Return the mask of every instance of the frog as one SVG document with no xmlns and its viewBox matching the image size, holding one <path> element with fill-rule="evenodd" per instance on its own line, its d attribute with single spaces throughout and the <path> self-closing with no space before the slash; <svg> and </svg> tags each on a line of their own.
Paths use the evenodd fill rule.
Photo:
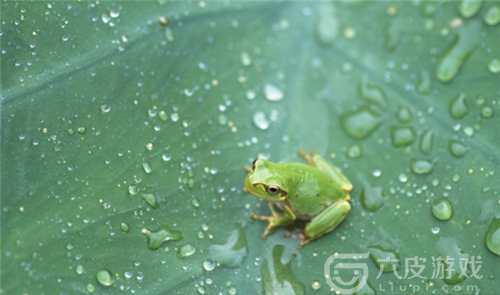
<svg viewBox="0 0 500 295">
<path fill-rule="evenodd" d="M 269 201 L 268 205 L 271 216 L 261 216 L 251 212 L 250 217 L 256 220 L 264 221 L 268 223 L 261 237 L 266 239 L 270 231 L 275 228 L 288 226 L 297 220 L 305 221 L 305 226 L 298 237 L 302 241 L 297 245 L 299 249 L 306 244 L 323 236 L 333 231 L 346 217 L 351 208 L 349 194 L 353 187 L 349 180 L 340 169 L 323 158 L 313 150 L 310 155 L 299 149 L 298 154 L 304 158 L 306 162 L 294 163 L 272 162 L 264 158 L 258 158 L 253 162 L 252 167 L 244 166 L 248 173 L 245 179 L 245 186 L 244 190 L 259 198 Z M 279 213 L 274 207 L 279 207 Z"/>
</svg>

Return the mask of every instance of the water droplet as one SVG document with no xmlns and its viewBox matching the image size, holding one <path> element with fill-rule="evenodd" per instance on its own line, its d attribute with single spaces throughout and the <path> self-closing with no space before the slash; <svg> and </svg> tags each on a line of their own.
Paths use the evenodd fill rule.
<svg viewBox="0 0 500 295">
<path fill-rule="evenodd" d="M 358 158 L 362 156 L 362 150 L 360 145 L 356 143 L 350 146 L 347 151 L 347 156 L 350 158 Z"/>
<path fill-rule="evenodd" d="M 382 188 L 383 187 L 373 187 L 368 184 L 365 184 L 361 193 L 360 201 L 364 209 L 373 212 L 380 208 L 385 202 L 385 198 L 383 197 Z"/>
<path fill-rule="evenodd" d="M 402 123 L 407 123 L 411 120 L 412 116 L 411 112 L 409 108 L 405 106 L 400 106 L 398 110 L 397 115 L 398 120 Z"/>
<path fill-rule="evenodd" d="M 381 122 L 381 118 L 372 111 L 369 107 L 365 106 L 360 106 L 357 110 L 345 113 L 341 115 L 341 125 L 346 133 L 352 137 L 359 139 L 365 138 L 373 132 L 379 126 Z"/>
<path fill-rule="evenodd" d="M 147 229 L 142 229 L 142 233 L 147 236 L 148 242 L 148 249 L 155 250 L 159 249 L 162 243 L 168 241 L 172 240 L 173 241 L 177 241 L 182 239 L 182 235 L 180 231 L 170 229 L 167 225 L 162 225 L 159 229 L 155 231 L 151 231 Z"/>
<path fill-rule="evenodd" d="M 488 65 L 488 69 L 493 73 L 500 73 L 500 60 L 498 59 L 492 59 Z"/>
<path fill-rule="evenodd" d="M 165 39 L 169 42 L 173 42 L 175 38 L 174 39 L 174 35 L 172 29 L 170 27 L 166 27 L 164 31 L 164 35 Z"/>
<path fill-rule="evenodd" d="M 226 267 L 237 267 L 241 266 L 243 261 L 248 253 L 248 247 L 246 238 L 244 230 L 242 226 L 238 224 L 236 229 L 234 229 L 231 235 L 227 240 L 226 244 L 220 245 L 213 245 L 209 247 L 209 251 L 212 258 L 215 261 Z"/>
<path fill-rule="evenodd" d="M 417 91 L 422 94 L 429 94 L 432 88 L 432 77 L 429 71 L 422 70 L 419 77 L 419 82 L 417 86 Z"/>
<path fill-rule="evenodd" d="M 464 62 L 476 47 L 479 41 L 481 26 L 477 23 L 472 23 L 467 27 L 462 27 L 460 32 L 453 42 L 451 46 L 445 53 L 440 60 L 436 69 L 436 76 L 439 81 L 444 82 L 449 82 L 457 75 Z"/>
<path fill-rule="evenodd" d="M 493 218 L 490 224 L 487 232 L 485 238 L 485 243 L 488 249 L 493 253 L 500 256 L 500 218 Z"/>
<path fill-rule="evenodd" d="M 464 156 L 469 150 L 469 149 L 466 145 L 459 141 L 455 140 L 450 140 L 449 143 L 449 149 L 452 155 L 458 158 L 460 158 Z"/>
<path fill-rule="evenodd" d="M 335 15 L 335 11 L 333 5 L 330 3 L 324 2 L 321 6 L 319 10 L 319 15 L 317 19 L 316 26 L 316 36 L 319 43 L 325 46 L 331 46 L 338 36 L 339 27 L 339 23 L 338 19 Z"/>
<path fill-rule="evenodd" d="M 462 93 L 458 95 L 450 102 L 449 107 L 449 112 L 452 117 L 456 119 L 460 119 L 464 117 L 468 112 L 468 107 L 465 99 L 465 95 L 466 94 Z"/>
<path fill-rule="evenodd" d="M 171 155 L 170 153 L 164 153 L 162 156 L 162 160 L 166 162 L 170 161 L 172 156 Z"/>
<path fill-rule="evenodd" d="M 112 8 L 111 10 L 110 8 L 109 15 L 113 18 L 117 18 L 120 14 L 120 12 L 118 8 Z"/>
<path fill-rule="evenodd" d="M 215 267 L 215 263 L 213 261 L 209 260 L 205 260 L 203 263 L 203 268 L 207 271 L 212 271 Z"/>
<path fill-rule="evenodd" d="M 466 18 L 469 18 L 475 15 L 480 9 L 482 5 L 483 0 L 462 0 L 460 3 L 459 7 L 459 11 L 462 16 Z"/>
<path fill-rule="evenodd" d="M 413 173 L 420 175 L 429 174 L 433 171 L 435 163 L 435 161 L 422 160 L 418 160 L 415 159 L 411 160 L 411 164 L 410 166 Z"/>
<path fill-rule="evenodd" d="M 361 83 L 360 84 L 358 89 L 360 97 L 365 100 L 371 103 L 384 107 L 387 105 L 387 100 L 385 94 L 381 88 L 369 84 L 366 78 L 363 78 Z"/>
<path fill-rule="evenodd" d="M 193 178 L 189 178 L 187 184 L 188 188 L 192 189 L 193 187 L 194 189 L 195 183 L 195 182 Z"/>
<path fill-rule="evenodd" d="M 315 290 L 317 290 L 321 288 L 321 284 L 320 281 L 316 280 L 314 280 L 311 285 L 311 287 Z"/>
<path fill-rule="evenodd" d="M 405 173 L 401 173 L 398 177 L 399 181 L 403 183 L 407 182 L 408 181 L 408 177 Z"/>
<path fill-rule="evenodd" d="M 150 173 L 152 172 L 152 169 L 149 163 L 148 162 L 144 162 L 142 163 L 143 169 L 144 171 L 149 174 Z"/>
<path fill-rule="evenodd" d="M 85 270 L 83 266 L 81 265 L 77 265 L 76 269 L 75 270 L 78 275 L 79 275 L 83 274 Z"/>
<path fill-rule="evenodd" d="M 240 53 L 240 61 L 244 66 L 248 66 L 251 65 L 252 61 L 250 56 L 248 52 L 244 51 Z"/>
<path fill-rule="evenodd" d="M 111 272 L 105 269 L 101 269 L 97 272 L 96 276 L 99 283 L 104 286 L 110 286 L 114 283 L 113 276 Z"/>
<path fill-rule="evenodd" d="M 446 199 L 442 198 L 434 201 L 431 207 L 431 210 L 432 214 L 437 220 L 446 221 L 451 219 L 453 214 L 453 209 L 451 203 Z"/>
<path fill-rule="evenodd" d="M 186 244 L 181 247 L 178 252 L 178 257 L 180 258 L 187 257 L 192 255 L 196 252 L 196 248 L 193 246 L 189 244 Z"/>
<path fill-rule="evenodd" d="M 433 144 L 434 132 L 430 130 L 426 130 L 428 131 L 423 132 L 420 138 L 420 142 L 419 145 L 421 152 L 425 154 L 429 153 L 432 149 Z"/>
<path fill-rule="evenodd" d="M 128 223 L 122 222 L 121 225 L 121 231 L 125 233 L 131 232 L 130 231 L 130 225 Z"/>
<path fill-rule="evenodd" d="M 395 250 L 389 249 L 385 249 L 380 246 L 370 246 L 369 249 L 370 253 L 369 255 L 372 260 L 377 266 L 378 269 L 384 272 L 392 272 L 393 268 L 398 269 L 400 268 L 399 261 L 399 254 Z"/>
<path fill-rule="evenodd" d="M 493 115 L 493 110 L 492 108 L 488 106 L 484 106 L 481 111 L 481 116 L 484 118 L 491 118 Z"/>
<path fill-rule="evenodd" d="M 95 290 L 95 286 L 92 284 L 87 284 L 86 289 L 89 293 L 93 293 Z"/>
<path fill-rule="evenodd" d="M 142 198 L 153 208 L 157 208 L 159 207 L 158 200 L 158 196 L 156 192 L 151 193 L 147 192 L 141 192 Z"/>
<path fill-rule="evenodd" d="M 415 134 L 414 130 L 410 127 L 392 126 L 391 129 L 391 138 L 393 146 L 397 147 L 401 147 L 410 145 L 414 142 L 415 138 Z"/>
<path fill-rule="evenodd" d="M 402 43 L 402 38 L 403 32 L 402 28 L 404 27 L 404 23 L 403 25 L 396 17 L 396 19 L 392 19 L 385 28 L 384 33 L 385 38 L 385 42 L 384 44 L 386 49 L 390 51 L 393 51 L 396 47 Z"/>
<path fill-rule="evenodd" d="M 139 188 L 135 185 L 131 185 L 128 187 L 128 191 L 130 195 L 134 195 L 138 193 L 139 192 Z"/>
<path fill-rule="evenodd" d="M 284 95 L 281 89 L 277 86 L 273 84 L 269 84 L 269 83 L 265 85 L 264 90 L 265 97 L 270 101 L 279 101 L 283 99 Z"/>
<path fill-rule="evenodd" d="M 438 234 L 440 231 L 440 227 L 438 226 L 434 226 L 431 228 L 431 232 L 434 234 Z"/>
<path fill-rule="evenodd" d="M 267 120 L 267 116 L 262 112 L 259 111 L 255 113 L 253 117 L 253 122 L 259 129 L 264 130 L 268 129 L 270 124 L 268 118 Z"/>
<path fill-rule="evenodd" d="M 82 135 L 86 133 L 86 127 L 78 127 L 77 129 L 78 133 L 82 134 Z"/>
<path fill-rule="evenodd" d="M 496 25 L 500 23 L 500 7 L 496 5 L 492 5 L 494 6 L 490 6 L 487 11 L 484 15 L 483 19 L 485 23 L 491 26 L 492 26 Z"/>
</svg>

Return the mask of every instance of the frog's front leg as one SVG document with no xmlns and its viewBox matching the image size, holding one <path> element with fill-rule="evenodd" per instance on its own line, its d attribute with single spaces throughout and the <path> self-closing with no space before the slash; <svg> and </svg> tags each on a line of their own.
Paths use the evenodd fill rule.
<svg viewBox="0 0 500 295">
<path fill-rule="evenodd" d="M 330 163 L 321 157 L 316 151 L 312 151 L 310 156 L 305 152 L 303 150 L 299 150 L 298 153 L 300 155 L 306 160 L 307 164 L 311 165 L 317 168 L 326 174 L 334 181 L 347 193 L 351 191 L 353 187 L 351 183 L 347 178 L 340 170 L 340 169 Z"/>
<path fill-rule="evenodd" d="M 292 223 L 296 218 L 295 214 L 293 213 L 291 209 L 284 205 L 284 214 L 277 213 L 274 208 L 274 203 L 268 203 L 270 210 L 272 214 L 271 216 L 260 216 L 253 213 L 249 214 L 251 218 L 268 222 L 268 224 L 264 232 L 261 237 L 265 239 L 272 228 L 279 227 L 283 227 L 288 225 Z"/>
<path fill-rule="evenodd" d="M 306 224 L 304 231 L 305 236 L 302 242 L 298 245 L 298 249 L 299 248 L 311 241 L 320 237 L 334 230 L 344 219 L 349 211 L 351 206 L 346 200 L 334 203 L 328 207 L 323 211 L 313 218 L 310 222 Z"/>
</svg>

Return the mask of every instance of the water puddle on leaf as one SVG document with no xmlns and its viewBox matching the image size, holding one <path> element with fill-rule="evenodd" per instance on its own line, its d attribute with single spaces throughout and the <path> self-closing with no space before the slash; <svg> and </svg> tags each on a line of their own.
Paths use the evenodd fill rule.
<svg viewBox="0 0 500 295">
<path fill-rule="evenodd" d="M 177 241 L 182 239 L 182 235 L 180 231 L 170 229 L 167 225 L 162 225 L 159 229 L 155 231 L 151 231 L 145 228 L 142 231 L 143 234 L 147 236 L 148 244 L 148 249 L 155 250 L 159 249 L 162 243 L 168 241 L 172 240 L 173 241 Z"/>
<path fill-rule="evenodd" d="M 243 261 L 248 254 L 248 246 L 243 226 L 238 223 L 225 244 L 221 245 L 213 245 L 209 247 L 209 252 L 212 258 L 212 260 L 217 262 L 226 267 L 240 267 Z"/>
</svg>

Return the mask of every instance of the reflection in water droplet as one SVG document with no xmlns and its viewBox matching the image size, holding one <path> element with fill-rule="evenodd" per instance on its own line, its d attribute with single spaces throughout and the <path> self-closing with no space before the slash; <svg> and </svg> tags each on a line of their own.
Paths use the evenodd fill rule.
<svg viewBox="0 0 500 295">
<path fill-rule="evenodd" d="M 460 158 L 464 156 L 469 150 L 469 149 L 466 145 L 459 141 L 455 140 L 450 140 L 449 143 L 449 149 L 452 155 L 458 158 Z"/>
<path fill-rule="evenodd" d="M 104 286 L 111 286 L 113 283 L 113 276 L 111 272 L 105 269 L 102 269 L 97 272 L 96 276 L 99 283 Z"/>
<path fill-rule="evenodd" d="M 493 253 L 500 256 L 500 218 L 497 217 L 492 219 L 485 237 L 485 243 L 488 249 Z"/>
<path fill-rule="evenodd" d="M 148 240 L 148 248 L 152 250 L 158 250 L 162 243 L 170 240 L 177 241 L 182 239 L 182 235 L 180 231 L 172 230 L 167 225 L 162 225 L 159 229 L 155 231 L 151 231 L 147 229 L 141 230 L 142 234 L 146 235 Z"/>
<path fill-rule="evenodd" d="M 425 154 L 429 153 L 432 149 L 433 144 L 434 132 L 430 130 L 428 130 L 421 134 L 419 146 L 421 151 Z"/>
<path fill-rule="evenodd" d="M 500 73 L 500 60 L 498 59 L 492 59 L 488 65 L 488 69 L 493 73 Z"/>
<path fill-rule="evenodd" d="M 265 97 L 270 101 L 279 101 L 283 99 L 284 95 L 281 89 L 277 86 L 273 84 L 269 84 L 269 83 L 265 85 L 264 90 Z"/>
<path fill-rule="evenodd" d="M 484 15 L 483 19 L 485 23 L 491 26 L 492 26 L 496 25 L 500 23 L 500 6 L 494 5 L 492 6 L 490 6 L 487 11 Z"/>
<path fill-rule="evenodd" d="M 451 203 L 446 199 L 442 198 L 434 201 L 431 207 L 431 210 L 432 214 L 437 220 L 446 221 L 451 219 L 453 215 L 453 209 Z"/>
<path fill-rule="evenodd" d="M 462 0 L 460 3 L 459 7 L 459 11 L 462 16 L 466 18 L 469 18 L 475 15 L 480 9 L 482 5 L 483 0 Z"/>
<path fill-rule="evenodd" d="M 462 27 L 461 30 L 451 46 L 441 58 L 436 69 L 436 76 L 439 81 L 444 82 L 449 82 L 455 77 L 466 59 L 476 47 L 479 41 L 480 32 L 481 26 L 477 23 L 471 23 L 466 27 Z"/>
<path fill-rule="evenodd" d="M 460 119 L 464 117 L 468 112 L 468 107 L 465 99 L 465 95 L 466 94 L 462 93 L 458 95 L 450 102 L 449 108 L 449 112 L 452 117 L 456 119 Z"/>
<path fill-rule="evenodd" d="M 435 163 L 435 161 L 421 160 L 419 160 L 413 159 L 410 166 L 413 173 L 418 174 L 418 175 L 429 174 L 433 171 Z"/>
<path fill-rule="evenodd" d="M 414 142 L 415 138 L 415 131 L 410 127 L 392 126 L 391 129 L 391 138 L 393 146 L 398 147 L 406 146 L 410 145 Z"/>
<path fill-rule="evenodd" d="M 341 125 L 346 133 L 354 138 L 361 139 L 365 138 L 373 132 L 379 126 L 381 122 L 381 118 L 372 111 L 368 106 L 362 106 L 354 111 L 348 112 L 341 115 Z"/>
<path fill-rule="evenodd" d="M 269 120 L 268 120 L 266 115 L 262 112 L 259 111 L 255 113 L 253 117 L 253 121 L 254 125 L 258 127 L 259 129 L 264 130 L 268 129 L 270 124 Z"/>
</svg>

